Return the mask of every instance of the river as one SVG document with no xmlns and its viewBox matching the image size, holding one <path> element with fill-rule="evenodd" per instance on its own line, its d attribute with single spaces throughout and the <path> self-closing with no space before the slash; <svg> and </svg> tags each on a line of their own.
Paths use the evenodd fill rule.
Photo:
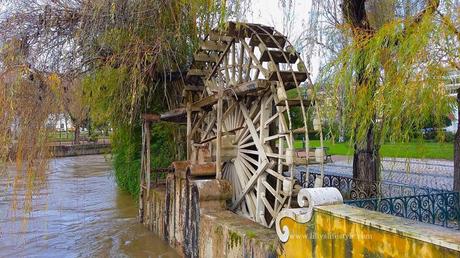
<svg viewBox="0 0 460 258">
<path fill-rule="evenodd" d="M 110 163 L 105 160 L 104 156 L 96 155 L 54 159 L 50 161 L 44 184 L 40 186 L 41 190 L 34 194 L 30 213 L 25 215 L 23 204 L 27 194 L 24 190 L 12 191 L 11 180 L 6 176 L 0 178 L 0 257 L 178 257 L 177 253 L 164 242 L 137 222 L 136 216 L 137 212 L 136 201 L 130 196 L 117 188 Z M 13 204 L 14 199 L 18 200 L 16 209 Z M 13 169 L 9 169 L 10 176 L 14 173 Z"/>
</svg>

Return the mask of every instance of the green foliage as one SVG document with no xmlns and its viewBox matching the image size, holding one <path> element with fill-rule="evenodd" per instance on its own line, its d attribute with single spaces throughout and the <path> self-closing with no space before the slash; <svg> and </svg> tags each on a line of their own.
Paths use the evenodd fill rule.
<svg viewBox="0 0 460 258">
<path fill-rule="evenodd" d="M 185 157 L 178 157 L 177 155 L 180 149 L 185 146 L 180 146 L 180 142 L 185 142 L 177 138 L 179 134 L 179 129 L 178 125 L 171 123 L 162 122 L 152 126 L 152 139 L 151 146 L 152 150 L 151 157 L 151 166 L 155 168 L 156 167 L 169 167 L 172 161 L 180 159 Z"/>
<path fill-rule="evenodd" d="M 113 165 L 114 166 L 116 182 L 121 189 L 128 192 L 136 197 L 139 193 L 141 160 L 141 128 L 139 127 L 130 128 L 124 127 L 119 127 L 114 132 L 112 136 L 112 143 Z"/>
<path fill-rule="evenodd" d="M 123 87 L 127 79 L 128 74 L 126 67 L 113 68 L 109 66 L 104 66 L 84 78 L 82 82 L 84 93 L 84 98 L 91 111 L 90 114 L 91 119 L 94 123 L 99 124 L 115 120 L 119 115 L 119 113 L 124 112 L 123 105 L 117 105 L 119 101 L 124 99 L 123 93 L 124 95 Z"/>
<path fill-rule="evenodd" d="M 327 88 L 329 96 L 327 105 L 330 109 L 325 112 L 331 121 L 337 118 L 338 94 L 344 90 L 346 101 L 344 111 L 346 131 L 353 132 L 351 140 L 359 145 L 365 143 L 368 131 L 372 127 L 376 132 L 376 144 L 382 144 L 385 140 L 407 142 L 414 137 L 418 137 L 422 128 L 432 119 L 436 125 L 443 125 L 443 119 L 452 109 L 452 100 L 448 95 L 444 87 L 443 78 L 445 71 L 437 60 L 430 58 L 429 44 L 433 33 L 435 24 L 431 16 L 424 16 L 422 20 L 415 25 L 411 25 L 409 21 L 399 19 L 386 23 L 371 36 L 367 35 L 356 36 L 354 43 L 345 48 L 336 60 L 328 64 L 333 74 L 323 74 L 322 81 L 326 81 L 325 76 L 332 80 L 323 85 Z"/>
<path fill-rule="evenodd" d="M 133 127 L 119 127 L 114 132 L 112 139 L 112 143 L 113 163 L 115 171 L 115 178 L 120 188 L 135 196 L 139 195 L 139 185 L 141 162 L 142 135 L 140 125 Z M 151 168 L 167 167 L 175 160 L 182 157 L 177 157 L 179 147 L 176 138 L 178 134 L 178 126 L 174 124 L 161 122 L 152 126 L 151 137 Z"/>
<path fill-rule="evenodd" d="M 424 141 L 418 140 L 405 143 L 385 143 L 381 146 L 380 153 L 382 157 L 414 158 L 427 159 L 440 159 L 453 160 L 454 153 L 453 152 L 453 144 L 448 142 Z M 353 146 L 349 142 L 343 143 L 332 142 L 329 140 L 324 142 L 324 146 L 328 148 L 328 154 L 337 155 L 342 155 L 349 156 L 354 154 Z M 319 147 L 320 144 L 319 140 L 312 140 L 310 143 L 311 147 Z M 299 140 L 295 142 L 295 148 L 301 148 L 303 143 Z"/>
</svg>

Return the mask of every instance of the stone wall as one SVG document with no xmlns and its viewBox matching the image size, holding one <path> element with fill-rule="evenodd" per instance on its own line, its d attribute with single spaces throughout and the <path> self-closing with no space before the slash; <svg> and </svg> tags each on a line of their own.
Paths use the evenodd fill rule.
<svg viewBox="0 0 460 258">
<path fill-rule="evenodd" d="M 147 189 L 143 189 L 144 198 L 141 207 L 140 219 L 145 226 L 164 239 L 182 255 L 188 257 L 276 257 L 279 242 L 274 230 L 268 229 L 247 219 L 241 217 L 227 210 L 226 202 L 231 196 L 231 189 L 229 183 L 224 180 L 194 178 L 187 174 L 187 171 L 176 170 L 175 174 L 168 175 L 165 185 L 153 186 L 148 194 Z"/>
<path fill-rule="evenodd" d="M 90 155 L 104 154 L 110 151 L 110 143 L 86 143 L 84 144 L 80 144 L 72 145 L 74 144 L 62 145 L 58 145 L 50 146 L 51 152 L 52 157 L 67 157 L 71 156 Z"/>
</svg>

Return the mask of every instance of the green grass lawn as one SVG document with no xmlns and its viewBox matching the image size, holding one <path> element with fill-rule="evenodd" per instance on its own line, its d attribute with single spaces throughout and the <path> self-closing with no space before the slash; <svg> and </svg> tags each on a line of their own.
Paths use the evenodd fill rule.
<svg viewBox="0 0 460 258">
<path fill-rule="evenodd" d="M 453 144 L 451 143 L 427 142 L 395 143 L 388 143 L 383 145 L 380 152 L 383 157 L 417 158 L 440 159 L 453 160 Z M 333 155 L 353 155 L 353 149 L 348 142 L 344 143 L 336 143 L 334 144 L 330 141 L 325 141 L 324 145 L 329 148 L 328 152 Z M 311 140 L 311 147 L 319 147 L 320 144 L 319 140 Z M 302 148 L 302 142 L 298 139 L 295 143 L 295 148 Z"/>
</svg>

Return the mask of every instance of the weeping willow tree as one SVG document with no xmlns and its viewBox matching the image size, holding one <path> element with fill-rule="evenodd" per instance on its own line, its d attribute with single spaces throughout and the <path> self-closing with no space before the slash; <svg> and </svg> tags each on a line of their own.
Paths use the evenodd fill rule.
<svg viewBox="0 0 460 258">
<path fill-rule="evenodd" d="M 341 15 L 332 20 L 336 27 L 348 41 L 324 68 L 320 80 L 322 89 L 328 93 L 327 104 L 331 108 L 324 113 L 329 114 L 331 120 L 337 118 L 336 106 L 343 105 L 342 116 L 354 147 L 353 164 L 353 178 L 375 181 L 380 180 L 380 147 L 384 141 L 401 141 L 406 142 L 418 136 L 425 123 L 434 117 L 438 124 L 442 124 L 442 119 L 451 109 L 451 101 L 444 86 L 445 69 L 437 59 L 433 58 L 432 47 L 433 40 L 436 36 L 436 29 L 439 24 L 435 18 L 440 2 L 435 0 L 425 1 L 405 1 L 391 0 L 379 1 L 353 0 L 331 1 L 336 11 L 327 11 L 328 15 Z M 338 103 L 340 96 L 344 96 L 345 103 Z"/>
<path fill-rule="evenodd" d="M 117 181 L 122 188 L 134 194 L 138 191 L 138 178 L 140 159 L 140 113 L 159 112 L 179 105 L 182 88 L 182 77 L 200 38 L 212 28 L 229 18 L 241 17 L 250 1 L 200 0 L 168 0 L 164 1 L 144 0 L 37 0 L 9 1 L 2 1 L 4 13 L 0 16 L 0 42 L 4 47 L 9 40 L 18 40 L 27 46 L 27 51 L 21 53 L 22 67 L 28 67 L 43 77 L 43 81 L 50 81 L 46 89 L 50 92 L 50 99 L 40 105 L 44 110 L 36 110 L 33 104 L 10 94 L 1 94 L 2 113 L 9 118 L 0 120 L 1 128 L 11 128 L 23 113 L 37 113 L 36 130 L 28 130 L 29 135 L 27 139 L 20 135 L 15 138 L 27 140 L 39 139 L 46 145 L 47 137 L 43 137 L 41 132 L 46 129 L 46 120 L 54 114 L 75 110 L 79 113 L 87 113 L 92 124 L 109 124 L 113 129 L 113 155 Z M 54 104 L 62 102 L 69 104 L 69 88 L 80 97 L 83 105 L 72 107 Z M 17 51 L 12 51 L 8 58 L 1 59 L 2 71 L 8 71 L 6 60 L 18 58 Z M 17 160 L 32 164 L 36 162 L 34 155 L 20 155 Z M 8 133 L 0 134 L 2 143 L 11 144 L 13 140 Z M 30 153 L 38 153 L 39 149 L 32 144 L 24 145 Z M 0 157 L 6 157 L 10 152 L 10 148 L 1 148 Z M 163 129 L 173 134 L 176 130 L 162 124 Z M 161 146 L 158 151 L 172 152 L 168 147 Z M 172 139 L 159 132 L 158 137 Z M 65 107 L 62 109 L 50 109 L 54 106 Z M 65 81 L 57 76 L 49 75 L 64 75 Z M 23 78 L 25 73 L 21 72 L 19 77 Z M 19 103 L 12 107 L 10 103 Z M 172 141 L 163 141 L 169 145 Z"/>
<path fill-rule="evenodd" d="M 62 107 L 61 97 L 60 78 L 55 73 L 42 73 L 29 66 L 25 61 L 29 46 L 24 41 L 12 39 L 4 43 L 1 49 L 2 67 L 0 75 L 0 175 L 9 177 L 8 163 L 15 160 L 17 173 L 12 179 L 11 185 L 6 185 L 8 189 L 0 189 L 4 191 L 11 191 L 15 193 L 21 189 L 25 191 L 25 198 L 23 203 L 19 203 L 17 195 L 13 193 L 12 205 L 14 210 L 22 205 L 25 214 L 30 213 L 33 195 L 38 193 L 40 186 L 44 182 L 49 152 L 47 144 L 50 130 L 54 125 L 52 114 L 57 114 Z"/>
<path fill-rule="evenodd" d="M 440 22 L 440 26 L 437 27 L 438 35 L 436 43 L 434 47 L 435 57 L 443 62 L 445 67 L 450 71 L 451 78 L 447 77 L 447 83 L 454 86 L 453 90 L 455 91 L 456 95 L 457 117 L 460 118 L 460 83 L 459 79 L 454 79 L 460 77 L 460 1 L 456 0 L 443 1 L 443 4 L 437 12 Z M 453 189 L 456 191 L 460 191 L 460 123 L 458 123 L 454 143 L 454 181 Z"/>
</svg>

